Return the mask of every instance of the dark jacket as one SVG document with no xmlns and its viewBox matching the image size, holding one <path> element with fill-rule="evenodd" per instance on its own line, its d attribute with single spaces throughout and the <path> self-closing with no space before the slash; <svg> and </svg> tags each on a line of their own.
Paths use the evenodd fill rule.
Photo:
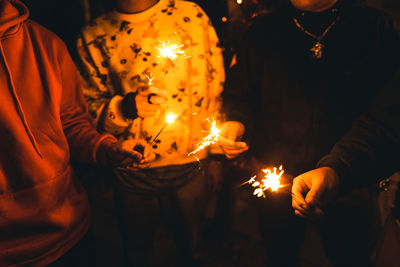
<svg viewBox="0 0 400 267">
<path fill-rule="evenodd" d="M 392 78 L 400 63 L 400 48 L 399 33 L 391 19 L 381 11 L 368 7 L 351 5 L 342 0 L 336 7 L 321 13 L 304 13 L 291 9 L 285 9 L 258 19 L 249 30 L 237 53 L 237 63 L 230 70 L 224 95 L 224 107 L 229 119 L 243 121 L 246 125 L 252 153 L 266 165 L 274 165 L 283 164 L 289 173 L 296 175 L 317 167 L 320 159 L 331 152 L 332 148 L 351 128 L 354 121 L 371 111 L 377 96 Z M 321 41 L 324 46 L 322 59 L 314 58 L 310 49 L 318 42 L 294 24 L 295 17 L 304 29 L 318 36 L 335 20 L 337 21 Z M 325 161 L 320 166 L 330 165 Z M 353 177 L 345 179 L 357 179 Z"/>
</svg>

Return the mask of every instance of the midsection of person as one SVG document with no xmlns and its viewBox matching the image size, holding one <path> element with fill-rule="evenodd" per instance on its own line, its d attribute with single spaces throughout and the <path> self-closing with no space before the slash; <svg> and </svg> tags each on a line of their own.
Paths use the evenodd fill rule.
<svg viewBox="0 0 400 267">
<path fill-rule="evenodd" d="M 217 81 L 224 72 L 214 65 L 211 58 L 212 50 L 217 49 L 218 39 L 214 35 L 208 36 L 208 19 L 202 10 L 193 4 L 176 1 L 175 6 L 169 6 L 167 1 L 162 0 L 150 9 L 136 15 L 119 13 L 115 11 L 96 20 L 93 27 L 89 26 L 84 29 L 82 35 L 91 54 L 98 55 L 92 57 L 95 65 L 99 67 L 99 73 L 108 73 L 109 77 L 105 87 L 99 90 L 106 90 L 113 98 L 109 104 L 117 108 L 123 96 L 130 92 L 137 92 L 138 88 L 145 86 L 152 86 L 165 90 L 167 101 L 161 105 L 155 116 L 143 118 L 138 117 L 132 121 L 127 120 L 121 116 L 115 116 L 114 122 L 105 127 L 105 130 L 128 142 L 139 138 L 147 140 L 156 154 L 156 160 L 151 163 L 151 167 L 155 167 L 186 163 L 196 161 L 196 157 L 188 157 L 188 153 L 194 150 L 196 145 L 204 135 L 204 131 L 211 126 L 206 120 L 218 117 L 218 96 L 223 87 Z M 161 55 L 159 49 L 165 46 L 176 46 L 176 58 L 169 58 Z M 166 114 L 174 113 L 178 117 L 174 122 L 166 125 Z M 195 155 L 200 160 L 207 155 L 204 149 Z M 92 104 L 89 98 L 89 106 L 99 114 L 98 104 Z M 155 141 L 153 138 L 165 127 Z M 116 115 L 108 113 L 108 117 Z M 86 90 L 86 96 L 91 94 Z"/>
</svg>

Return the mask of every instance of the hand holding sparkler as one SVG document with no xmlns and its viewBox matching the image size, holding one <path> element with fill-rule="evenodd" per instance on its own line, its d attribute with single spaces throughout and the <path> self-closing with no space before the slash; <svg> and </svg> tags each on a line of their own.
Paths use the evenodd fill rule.
<svg viewBox="0 0 400 267">
<path fill-rule="evenodd" d="M 218 142 L 227 158 L 230 159 L 234 158 L 238 156 L 242 153 L 248 150 L 248 147 L 246 143 L 238 140 L 241 138 L 245 131 L 245 127 L 241 122 L 235 121 L 228 121 L 223 124 L 222 129 L 220 134 L 222 138 L 220 138 Z"/>
<path fill-rule="evenodd" d="M 334 169 L 327 167 L 322 167 L 302 174 L 295 178 L 293 182 L 292 193 L 292 205 L 295 210 L 296 215 L 303 217 L 307 217 L 315 215 L 323 215 L 322 207 L 332 201 L 338 192 L 339 184 L 339 177 Z"/>
<path fill-rule="evenodd" d="M 135 100 L 137 111 L 138 116 L 142 118 L 153 117 L 159 109 L 161 104 L 167 101 L 166 95 L 166 91 L 153 86 L 143 86 L 138 88 L 138 91 L 136 95 Z"/>
<path fill-rule="evenodd" d="M 145 168 L 149 167 L 149 163 L 154 160 L 156 156 L 154 152 L 151 148 L 152 147 L 146 147 L 147 143 L 145 140 L 141 139 L 136 140 L 136 139 L 131 138 L 126 140 L 122 142 L 122 147 L 123 151 L 131 152 L 136 153 L 141 153 L 141 157 L 138 161 L 134 162 L 130 162 L 132 163 L 126 167 L 141 168 Z"/>
</svg>

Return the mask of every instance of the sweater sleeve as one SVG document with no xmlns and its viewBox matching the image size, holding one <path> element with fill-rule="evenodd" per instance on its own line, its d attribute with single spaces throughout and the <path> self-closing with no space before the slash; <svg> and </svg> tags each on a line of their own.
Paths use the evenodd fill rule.
<svg viewBox="0 0 400 267">
<path fill-rule="evenodd" d="M 109 57 L 105 43 L 104 37 L 100 35 L 88 43 L 83 32 L 81 33 L 77 41 L 77 47 L 79 58 L 79 66 L 83 88 L 83 93 L 87 101 L 90 113 L 93 117 L 93 121 L 98 131 L 102 132 L 106 132 L 118 135 L 125 131 L 130 125 L 133 118 L 137 117 L 137 113 L 129 116 L 123 113 L 122 104 L 128 100 L 132 100 L 132 98 L 124 99 L 122 90 L 119 90 L 118 83 L 113 82 L 107 66 Z M 131 106 L 134 106 L 135 102 L 131 101 Z M 103 62 L 100 64 L 97 62 Z"/>
<path fill-rule="evenodd" d="M 113 143 L 118 141 L 110 134 L 100 135 L 93 127 L 91 123 L 86 102 L 81 91 L 79 76 L 76 68 L 65 47 L 61 52 L 60 59 L 62 86 L 62 96 L 60 112 L 63 129 L 69 144 L 72 157 L 81 162 L 94 164 L 96 161 L 97 153 L 99 146 L 108 143 Z"/>
</svg>

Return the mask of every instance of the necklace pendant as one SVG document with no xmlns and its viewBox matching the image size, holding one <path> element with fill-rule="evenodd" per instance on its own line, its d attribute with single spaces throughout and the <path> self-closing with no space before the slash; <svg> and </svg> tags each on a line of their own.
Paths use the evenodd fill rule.
<svg viewBox="0 0 400 267">
<path fill-rule="evenodd" d="M 317 59 L 321 59 L 322 57 L 322 50 L 324 47 L 324 45 L 322 43 L 318 42 L 309 50 L 312 52 L 313 52 L 313 57 Z"/>
</svg>

